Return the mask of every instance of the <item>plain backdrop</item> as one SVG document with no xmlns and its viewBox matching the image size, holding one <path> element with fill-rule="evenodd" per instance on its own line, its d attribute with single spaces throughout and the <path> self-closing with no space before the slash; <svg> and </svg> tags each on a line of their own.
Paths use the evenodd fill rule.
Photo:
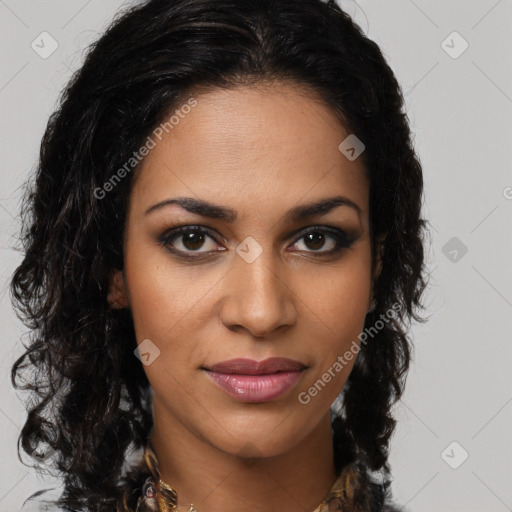
<svg viewBox="0 0 512 512">
<path fill-rule="evenodd" d="M 512 120 L 512 0 L 362 0 L 358 3 L 346 0 L 339 2 L 381 48 L 402 85 L 418 153 L 424 169 L 426 200 L 424 213 L 431 223 L 432 243 L 429 249 L 430 286 L 426 296 L 430 321 L 412 328 L 415 352 L 404 398 L 395 410 L 398 426 L 392 441 L 390 459 L 394 475 L 393 492 L 406 511 L 420 512 L 500 512 L 512 509 L 512 379 L 510 370 L 512 359 Z M 23 406 L 10 384 L 10 367 L 22 350 L 20 339 L 25 330 L 12 311 L 7 284 L 21 257 L 13 248 L 19 224 L 20 187 L 35 166 L 41 137 L 62 87 L 81 63 L 86 45 L 95 40 L 124 2 L 120 0 L 0 0 L 0 135 L 1 153 L 0 176 L 1 298 L 0 393 L 0 511 L 17 511 L 27 495 L 52 483 L 50 476 L 43 481 L 17 459 L 16 441 L 25 417 Z M 45 36 L 47 52 L 57 43 L 56 51 L 45 58 L 31 46 Z"/>
</svg>

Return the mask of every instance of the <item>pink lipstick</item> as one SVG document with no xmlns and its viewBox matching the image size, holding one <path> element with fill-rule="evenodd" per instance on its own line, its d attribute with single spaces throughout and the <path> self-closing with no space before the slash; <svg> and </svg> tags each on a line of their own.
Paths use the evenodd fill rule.
<svg viewBox="0 0 512 512">
<path fill-rule="evenodd" d="M 249 359 L 234 359 L 216 364 L 205 369 L 207 374 L 212 381 L 216 385 L 229 396 L 241 402 L 253 403 L 270 401 L 283 395 L 297 384 L 307 366 L 295 360 L 277 357 L 273 357 L 260 362 Z"/>
</svg>

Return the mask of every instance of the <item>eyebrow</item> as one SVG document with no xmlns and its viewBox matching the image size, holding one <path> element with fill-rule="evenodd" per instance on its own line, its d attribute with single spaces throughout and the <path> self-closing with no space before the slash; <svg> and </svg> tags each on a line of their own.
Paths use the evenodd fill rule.
<svg viewBox="0 0 512 512">
<path fill-rule="evenodd" d="M 177 204 L 187 211 L 202 216 L 221 220 L 227 222 L 233 222 L 237 217 L 237 212 L 235 210 L 208 202 L 204 200 L 186 197 L 177 197 L 179 198 L 166 199 L 151 206 L 145 212 L 146 215 L 172 204 Z M 285 215 L 285 219 L 292 222 L 297 222 L 313 216 L 326 214 L 335 208 L 341 206 L 346 206 L 352 208 L 360 215 L 362 210 L 355 202 L 344 196 L 336 196 L 293 207 Z"/>
</svg>

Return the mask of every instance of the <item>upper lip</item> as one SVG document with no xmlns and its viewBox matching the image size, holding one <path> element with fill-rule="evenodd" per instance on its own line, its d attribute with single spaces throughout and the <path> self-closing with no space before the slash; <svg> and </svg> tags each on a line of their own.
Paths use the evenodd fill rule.
<svg viewBox="0 0 512 512">
<path fill-rule="evenodd" d="M 229 360 L 218 363 L 204 369 L 218 373 L 231 374 L 258 375 L 271 374 L 286 371 L 299 371 L 304 370 L 307 366 L 293 359 L 278 357 L 272 357 L 259 362 L 251 359 L 239 358 Z"/>
</svg>

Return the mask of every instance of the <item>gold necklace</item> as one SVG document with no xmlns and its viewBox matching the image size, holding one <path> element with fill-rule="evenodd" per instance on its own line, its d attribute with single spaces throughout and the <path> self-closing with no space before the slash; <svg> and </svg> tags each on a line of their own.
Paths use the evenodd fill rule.
<svg viewBox="0 0 512 512">
<path fill-rule="evenodd" d="M 159 479 L 157 487 L 157 499 L 159 507 L 159 512 L 178 512 L 177 497 L 177 493 L 176 489 L 165 482 L 161 479 Z M 194 505 L 190 504 L 187 512 L 198 512 Z"/>
<path fill-rule="evenodd" d="M 342 475 L 340 475 L 331 489 L 328 495 L 317 507 L 314 512 L 328 512 L 332 510 L 346 510 L 345 508 L 341 508 L 344 504 L 346 496 L 345 488 L 346 484 Z M 159 512 L 178 512 L 177 497 L 177 490 L 159 478 L 156 495 L 159 508 Z M 187 512 L 199 512 L 191 502 Z"/>
<path fill-rule="evenodd" d="M 328 512 L 331 510 L 351 510 L 350 506 L 345 507 L 347 497 L 350 503 L 354 492 L 353 488 L 359 476 L 355 467 L 347 466 L 338 477 L 327 496 L 317 507 L 313 512 Z M 158 505 L 158 512 L 179 512 L 178 505 L 178 497 L 176 489 L 162 480 L 159 476 L 158 469 L 158 462 L 151 441 L 145 451 L 145 455 L 146 461 L 152 469 L 153 477 L 157 477 L 155 485 L 155 478 L 148 478 L 152 485 L 155 492 L 150 493 L 156 501 Z M 191 502 L 187 512 L 199 512 Z"/>
</svg>

